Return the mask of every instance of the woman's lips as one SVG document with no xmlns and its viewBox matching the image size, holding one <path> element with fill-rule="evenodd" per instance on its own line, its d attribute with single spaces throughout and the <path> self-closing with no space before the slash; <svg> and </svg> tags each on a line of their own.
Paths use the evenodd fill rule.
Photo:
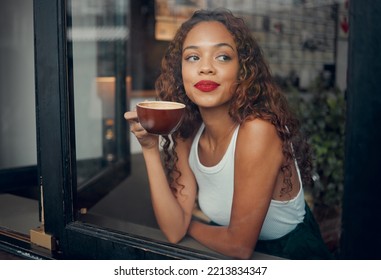
<svg viewBox="0 0 381 280">
<path fill-rule="evenodd" d="M 197 82 L 194 86 L 199 90 L 205 92 L 209 92 L 214 90 L 221 84 L 219 84 L 215 82 L 206 80 L 204 80 Z"/>
</svg>

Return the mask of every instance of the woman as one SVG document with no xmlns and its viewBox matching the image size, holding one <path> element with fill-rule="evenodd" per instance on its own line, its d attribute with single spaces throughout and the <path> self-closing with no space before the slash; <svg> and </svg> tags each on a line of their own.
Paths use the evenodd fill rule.
<svg viewBox="0 0 381 280">
<path fill-rule="evenodd" d="M 301 138 L 297 121 L 289 110 L 285 99 L 274 83 L 259 47 L 243 21 L 225 10 L 211 11 L 198 11 L 180 27 L 163 58 L 161 74 L 156 82 L 156 89 L 161 100 L 174 101 L 186 104 L 186 114 L 181 126 L 171 137 L 164 137 L 164 165 L 161 159 L 158 136 L 147 133 L 136 120 L 136 112 L 126 112 L 125 117 L 130 123 L 130 128 L 140 142 L 147 169 L 153 206 L 156 218 L 161 229 L 170 242 L 177 243 L 187 234 L 213 250 L 234 258 L 247 259 L 251 257 L 254 249 L 286 258 L 301 259 L 331 258 L 322 240 L 319 231 L 304 200 L 302 181 L 309 183 L 310 162 L 307 143 Z M 201 209 L 213 222 L 205 223 L 192 218 L 192 212 L 197 198 Z"/>
</svg>

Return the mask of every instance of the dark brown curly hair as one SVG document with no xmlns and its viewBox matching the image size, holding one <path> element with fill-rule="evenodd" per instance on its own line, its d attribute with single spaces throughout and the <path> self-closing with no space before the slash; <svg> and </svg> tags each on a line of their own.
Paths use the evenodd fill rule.
<svg viewBox="0 0 381 280">
<path fill-rule="evenodd" d="M 291 163 L 296 157 L 302 176 L 304 185 L 310 184 L 311 174 L 310 148 L 301 133 L 299 123 L 290 110 L 285 97 L 275 83 L 270 72 L 268 64 L 265 60 L 261 49 L 248 28 L 243 19 L 234 16 L 230 11 L 220 9 L 216 10 L 200 10 L 195 12 L 191 18 L 182 24 L 168 48 L 162 60 L 161 73 L 156 82 L 155 87 L 160 100 L 180 102 L 186 104 L 186 112 L 181 126 L 171 137 L 165 136 L 162 141 L 165 168 L 171 185 L 182 174 L 176 169 L 177 155 L 174 149 L 176 147 L 178 136 L 185 139 L 193 136 L 199 127 L 202 121 L 198 107 L 187 96 L 183 85 L 182 74 L 182 55 L 183 43 L 189 31 L 198 23 L 208 21 L 217 21 L 223 24 L 233 36 L 238 52 L 240 68 L 238 76 L 236 91 L 231 99 L 229 113 L 234 122 L 241 123 L 250 119 L 258 118 L 271 122 L 276 128 L 279 136 L 283 143 L 283 153 L 286 160 L 281 169 L 285 175 L 284 186 L 282 194 L 288 193 L 292 189 L 291 178 Z"/>
</svg>

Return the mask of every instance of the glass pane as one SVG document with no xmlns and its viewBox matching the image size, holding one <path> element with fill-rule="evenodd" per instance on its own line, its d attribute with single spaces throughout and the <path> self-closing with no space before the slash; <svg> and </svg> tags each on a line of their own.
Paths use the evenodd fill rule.
<svg viewBox="0 0 381 280">
<path fill-rule="evenodd" d="M 33 19 L 32 2 L 24 0 L 8 1 L 2 2 L 2 7 L 0 13 L 0 103 L 0 169 L 32 165 L 36 165 L 37 160 L 36 155 L 36 127 L 35 106 L 34 83 Z"/>
<path fill-rule="evenodd" d="M 77 172 L 78 186 L 82 185 L 106 168 L 119 160 L 116 133 L 116 116 L 116 104 L 123 102 L 115 97 L 123 91 L 126 96 L 126 59 L 128 32 L 126 17 L 128 10 L 128 1 L 118 0 L 113 1 L 107 0 L 92 1 L 88 0 L 70 1 L 68 9 L 71 26 L 68 30 L 68 39 L 72 42 L 73 54 L 74 97 L 75 109 Z"/>
<path fill-rule="evenodd" d="M 39 208 L 37 182 L 37 176 L 36 119 L 35 102 L 33 20 L 33 2 L 28 0 L 7 0 L 1 2 L 0 17 L 0 138 L 0 230 L 5 228 L 22 234 L 29 235 L 29 230 L 39 226 Z"/>
</svg>

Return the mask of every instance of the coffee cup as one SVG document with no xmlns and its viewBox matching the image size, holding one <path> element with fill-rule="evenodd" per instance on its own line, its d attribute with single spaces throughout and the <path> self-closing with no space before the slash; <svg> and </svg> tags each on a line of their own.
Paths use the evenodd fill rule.
<svg viewBox="0 0 381 280">
<path fill-rule="evenodd" d="M 185 110 L 185 105 L 181 103 L 176 102 L 164 101 L 146 101 L 137 103 L 136 108 L 138 119 L 140 123 L 146 131 L 152 134 L 163 135 L 168 135 L 174 132 L 178 128 L 181 123 Z"/>
</svg>

